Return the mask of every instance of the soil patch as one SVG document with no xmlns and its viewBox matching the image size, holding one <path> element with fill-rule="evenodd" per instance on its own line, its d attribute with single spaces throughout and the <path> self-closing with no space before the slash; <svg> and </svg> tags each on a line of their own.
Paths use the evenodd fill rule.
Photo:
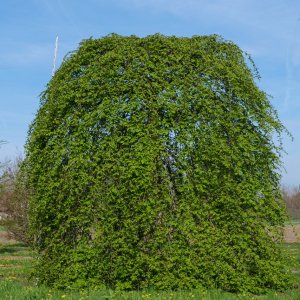
<svg viewBox="0 0 300 300">
<path fill-rule="evenodd" d="M 0 231 L 0 243 L 15 243 L 19 242 L 17 241 L 10 236 L 8 232 L 4 231 Z"/>
<path fill-rule="evenodd" d="M 3 260 L 29 260 L 33 259 L 32 257 L 28 256 L 0 256 L 0 261 Z"/>
<path fill-rule="evenodd" d="M 284 239 L 286 243 L 300 243 L 300 224 L 297 224 L 293 225 L 289 225 L 285 226 L 284 231 Z"/>
</svg>

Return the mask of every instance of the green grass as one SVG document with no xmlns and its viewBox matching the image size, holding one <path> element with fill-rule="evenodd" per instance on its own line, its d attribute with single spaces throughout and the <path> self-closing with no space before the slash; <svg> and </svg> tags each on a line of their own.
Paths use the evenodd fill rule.
<svg viewBox="0 0 300 300">
<path fill-rule="evenodd" d="M 129 300 L 147 299 L 168 300 L 184 300 L 191 299 L 222 300 L 245 299 L 284 299 L 299 300 L 300 293 L 296 290 L 287 291 L 286 293 L 282 294 L 274 292 L 270 292 L 269 294 L 262 296 L 258 296 L 247 294 L 241 294 L 237 295 L 215 290 L 204 291 L 196 290 L 171 292 L 173 291 L 156 292 L 158 291 L 141 291 L 125 292 L 109 290 L 110 289 L 96 290 L 70 291 L 53 290 L 46 287 L 40 287 L 26 286 L 14 281 L 10 278 L 5 281 L 0 283 L 0 299 L 53 299 L 92 300 L 108 300 L 112 299 Z"/>
<path fill-rule="evenodd" d="M 31 264 L 33 254 L 31 250 L 22 243 L 11 243 L 9 244 L 0 244 L 0 283 L 2 288 L 2 283 L 7 281 L 12 282 L 17 282 L 20 284 L 28 285 L 32 283 L 28 279 L 31 272 L 31 268 L 32 262 Z M 0 299 L 4 299 L 0 295 Z"/>
<path fill-rule="evenodd" d="M 289 225 L 296 225 L 300 224 L 300 219 L 292 219 L 288 221 L 284 224 Z"/>
<path fill-rule="evenodd" d="M 300 289 L 295 289 L 280 293 L 274 291 L 262 296 L 258 296 L 246 294 L 232 294 L 217 290 L 165 291 L 161 292 L 151 290 L 145 291 L 141 291 L 123 292 L 109 289 L 76 291 L 68 290 L 55 290 L 42 286 L 37 287 L 34 283 L 34 278 L 29 279 L 31 268 L 32 260 L 29 258 L 33 256 L 32 251 L 22 243 L 17 243 L 13 244 L 0 244 L 0 299 L 17 299 L 15 300 L 48 299 L 97 300 L 109 300 L 113 299 L 128 300 L 142 299 L 173 300 L 203 299 L 208 300 L 256 299 L 268 300 L 275 299 L 281 299 L 300 300 Z M 296 262 L 292 265 L 293 275 L 296 284 L 300 285 L 300 244 L 284 244 L 284 249 Z"/>
<path fill-rule="evenodd" d="M 292 274 L 293 272 L 293 277 L 295 281 L 296 284 L 298 284 L 300 290 L 300 244 L 298 243 L 294 243 L 292 244 L 285 244 L 284 249 L 284 250 L 288 252 L 288 254 L 292 259 L 294 262 L 291 266 Z M 300 298 L 300 291 L 299 293 L 299 300 Z"/>
<path fill-rule="evenodd" d="M 6 228 L 4 225 L 0 225 L 0 231 L 5 231 L 6 229 Z"/>
</svg>

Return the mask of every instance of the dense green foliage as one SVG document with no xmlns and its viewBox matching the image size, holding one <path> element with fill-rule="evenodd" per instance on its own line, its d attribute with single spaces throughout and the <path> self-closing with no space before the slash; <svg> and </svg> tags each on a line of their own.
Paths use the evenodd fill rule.
<svg viewBox="0 0 300 300">
<path fill-rule="evenodd" d="M 280 137 L 284 129 L 266 95 L 256 84 L 257 72 L 251 60 L 233 43 L 224 41 L 217 36 L 181 38 L 156 35 L 143 38 L 112 35 L 96 40 L 90 39 L 82 42 L 78 50 L 68 56 L 49 83 L 41 98 L 41 105 L 29 132 L 24 168 L 30 190 L 30 217 L 31 231 L 39 257 L 36 269 L 36 276 L 40 282 L 56 287 L 104 286 L 125 289 L 140 289 L 150 287 L 165 289 L 208 287 L 234 291 L 262 292 L 269 288 L 284 289 L 289 281 L 284 256 L 275 243 L 281 237 L 280 228 L 286 218 L 279 185 Z M 274 136 L 278 137 L 278 145 L 274 143 Z"/>
</svg>

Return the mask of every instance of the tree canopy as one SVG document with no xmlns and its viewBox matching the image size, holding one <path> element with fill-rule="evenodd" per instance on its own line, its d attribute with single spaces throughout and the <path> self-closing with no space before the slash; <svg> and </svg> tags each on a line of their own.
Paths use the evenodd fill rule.
<svg viewBox="0 0 300 300">
<path fill-rule="evenodd" d="M 125 289 L 138 289 L 152 287 L 157 289 L 211 287 L 232 291 L 262 292 L 269 288 L 282 289 L 289 283 L 284 257 L 276 243 L 282 235 L 278 230 L 285 220 L 285 212 L 280 191 L 280 172 L 281 134 L 285 130 L 267 96 L 256 84 L 259 75 L 250 57 L 236 45 L 217 36 L 169 37 L 157 34 L 143 38 L 113 34 L 102 38 L 84 40 L 78 49 L 67 56 L 41 96 L 41 105 L 29 131 L 24 165 L 30 190 L 30 220 L 31 232 L 39 257 L 35 272 L 40 282 L 57 287 L 107 286 Z"/>
</svg>

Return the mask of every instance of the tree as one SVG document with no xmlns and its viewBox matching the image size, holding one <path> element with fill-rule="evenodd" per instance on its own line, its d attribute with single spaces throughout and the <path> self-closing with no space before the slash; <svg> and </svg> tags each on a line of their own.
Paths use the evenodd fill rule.
<svg viewBox="0 0 300 300">
<path fill-rule="evenodd" d="M 0 217 L 0 224 L 5 226 L 6 229 L 10 235 L 20 241 L 28 243 L 30 242 L 27 235 L 28 229 L 28 195 L 29 193 L 26 189 L 26 177 L 24 173 L 19 171 L 19 167 L 22 161 L 22 157 L 18 156 L 13 162 L 9 161 L 0 164 L 0 209 L 2 214 Z M 6 141 L 0 140 L 0 146 L 7 143 Z"/>
<path fill-rule="evenodd" d="M 26 175 L 22 172 L 20 172 L 19 167 L 22 162 L 22 157 L 20 156 L 11 162 L 7 162 L 3 167 L 3 170 L 0 176 L 0 207 L 2 212 L 4 213 L 2 218 L 0 220 L 0 224 L 5 226 L 6 229 L 11 236 L 19 241 L 21 241 L 29 244 L 31 242 L 28 236 L 28 198 L 29 192 L 26 188 Z"/>
<path fill-rule="evenodd" d="M 291 219 L 295 219 L 296 220 L 300 219 L 300 185 L 297 187 L 292 188 L 284 187 L 282 188 L 282 192 L 284 201 L 285 201 L 288 213 Z"/>
<path fill-rule="evenodd" d="M 6 143 L 6 142 L 7 141 L 0 140 L 0 148 L 1 146 L 2 145 Z M 1 162 L 0 164 L 0 169 L 1 171 L 4 166 Z"/>
<path fill-rule="evenodd" d="M 159 289 L 176 288 L 215 287 L 230 291 L 244 291 L 261 292 L 269 288 L 279 289 L 288 286 L 289 276 L 286 272 L 285 257 L 275 243 L 282 237 L 279 230 L 276 235 L 273 228 L 280 228 L 286 216 L 280 190 L 280 140 L 284 128 L 265 93 L 255 84 L 258 74 L 252 60 L 236 45 L 217 36 L 195 36 L 191 38 L 166 37 L 158 34 L 141 38 L 135 36 L 125 37 L 113 34 L 97 40 L 89 39 L 82 42 L 78 50 L 69 55 L 49 83 L 41 98 L 41 104 L 35 119 L 30 128 L 26 149 L 25 169 L 32 194 L 29 199 L 31 232 L 39 255 L 36 274 L 39 281 L 56 287 L 105 285 L 125 289 L 153 287 Z M 278 136 L 279 144 L 275 143 L 274 136 Z"/>
</svg>

